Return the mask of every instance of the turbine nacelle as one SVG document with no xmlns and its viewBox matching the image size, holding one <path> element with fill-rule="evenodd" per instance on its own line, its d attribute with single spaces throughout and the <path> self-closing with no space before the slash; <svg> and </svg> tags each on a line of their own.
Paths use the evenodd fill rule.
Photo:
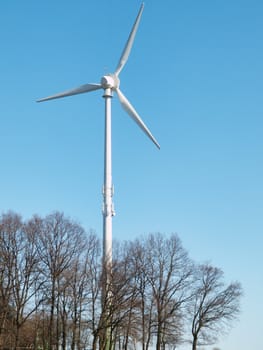
<svg viewBox="0 0 263 350">
<path fill-rule="evenodd" d="M 120 81 L 118 77 L 114 74 L 108 74 L 110 75 L 106 75 L 101 78 L 101 85 L 103 89 L 107 89 L 109 88 L 114 90 L 118 89 L 120 85 Z"/>
</svg>

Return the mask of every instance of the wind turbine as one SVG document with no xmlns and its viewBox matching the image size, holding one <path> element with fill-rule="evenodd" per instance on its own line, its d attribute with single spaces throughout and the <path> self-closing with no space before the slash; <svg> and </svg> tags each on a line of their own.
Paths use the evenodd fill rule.
<svg viewBox="0 0 263 350">
<path fill-rule="evenodd" d="M 104 166 L 103 206 L 103 263 L 110 268 L 112 263 L 112 218 L 115 214 L 114 212 L 112 199 L 113 195 L 112 174 L 112 155 L 111 132 L 111 99 L 115 91 L 123 108 L 157 147 L 160 148 L 160 146 L 135 109 L 132 105 L 120 90 L 120 81 L 119 76 L 127 61 L 132 47 L 142 14 L 144 6 L 144 4 L 142 4 L 139 11 L 117 66 L 115 72 L 102 76 L 100 83 L 91 83 L 83 85 L 73 89 L 40 99 L 36 102 L 41 102 L 89 92 L 101 89 L 105 90 L 103 96 L 105 100 L 105 133 Z M 106 275 L 108 269 L 106 267 Z M 106 284 L 108 280 L 106 276 Z"/>
</svg>

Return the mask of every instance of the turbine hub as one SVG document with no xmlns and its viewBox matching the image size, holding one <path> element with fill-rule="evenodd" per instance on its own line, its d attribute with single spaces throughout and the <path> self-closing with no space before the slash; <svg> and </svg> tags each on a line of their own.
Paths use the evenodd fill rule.
<svg viewBox="0 0 263 350">
<path fill-rule="evenodd" d="M 117 88 L 119 88 L 120 82 L 119 78 L 114 74 L 108 74 L 110 75 L 106 75 L 101 78 L 101 84 L 104 90 L 105 89 L 110 88 L 114 90 Z"/>
</svg>

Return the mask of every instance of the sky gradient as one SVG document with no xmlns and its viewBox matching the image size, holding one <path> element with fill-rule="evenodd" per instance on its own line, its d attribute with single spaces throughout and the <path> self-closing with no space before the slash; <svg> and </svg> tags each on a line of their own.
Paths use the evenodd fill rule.
<svg viewBox="0 0 263 350">
<path fill-rule="evenodd" d="M 240 281 L 244 289 L 240 319 L 230 333 L 216 345 L 222 350 L 262 349 L 263 241 L 263 109 L 262 104 L 263 82 L 263 30 L 262 26 L 263 4 L 260 0 L 238 0 L 164 1 L 145 1 L 145 7 L 132 51 L 127 64 L 121 73 L 121 89 L 132 103 L 162 147 L 159 152 L 121 108 L 117 98 L 113 98 L 113 182 L 115 186 L 114 200 L 116 213 L 113 223 L 113 236 L 117 239 L 130 239 L 152 232 L 172 233 L 177 232 L 190 256 L 198 262 L 208 261 L 224 270 L 226 282 Z M 78 221 L 87 229 L 93 229 L 100 235 L 102 230 L 103 139 L 104 135 L 104 104 L 101 91 L 38 104 L 34 100 L 87 83 L 98 83 L 103 75 L 115 69 L 141 2 L 114 0 L 108 1 L 60 0 L 32 1 L 9 0 L 0 2 L 1 85 L 0 122 L 1 175 L 0 188 L 0 212 L 12 210 L 21 214 L 26 219 L 34 214 L 45 215 L 58 210 Z"/>
</svg>

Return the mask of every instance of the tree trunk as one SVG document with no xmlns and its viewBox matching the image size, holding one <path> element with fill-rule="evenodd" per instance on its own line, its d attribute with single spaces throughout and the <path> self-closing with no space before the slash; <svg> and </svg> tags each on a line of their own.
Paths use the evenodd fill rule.
<svg viewBox="0 0 263 350">
<path fill-rule="evenodd" d="M 48 349 L 51 350 L 52 350 L 53 346 L 53 338 L 54 318 L 55 300 L 55 290 L 54 281 L 52 284 L 51 307 L 50 305 L 50 316 L 48 328 Z"/>
<path fill-rule="evenodd" d="M 77 307 L 75 302 L 74 309 L 74 313 L 72 325 L 72 337 L 71 346 L 71 350 L 75 350 L 76 346 L 76 339 L 77 323 Z"/>
<path fill-rule="evenodd" d="M 161 324 L 162 323 L 158 322 L 157 333 L 156 349 L 157 350 L 161 350 L 161 346 L 162 330 Z"/>
<path fill-rule="evenodd" d="M 197 348 L 197 338 L 198 340 L 197 335 L 194 335 L 193 337 L 192 350 L 196 350 Z"/>
<path fill-rule="evenodd" d="M 16 350 L 19 346 L 20 331 L 20 327 L 19 322 L 18 320 L 17 323 L 15 327 L 15 348 Z"/>
</svg>

